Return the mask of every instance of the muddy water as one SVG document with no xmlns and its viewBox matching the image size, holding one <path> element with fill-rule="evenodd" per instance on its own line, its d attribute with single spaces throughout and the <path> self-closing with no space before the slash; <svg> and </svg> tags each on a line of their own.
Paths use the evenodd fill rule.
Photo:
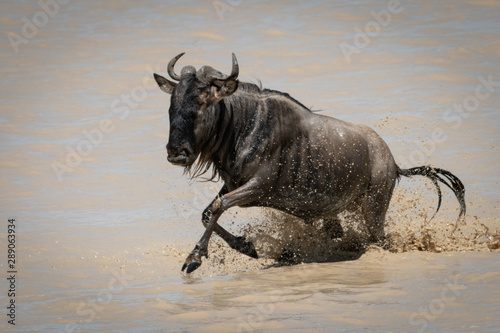
<svg viewBox="0 0 500 333">
<path fill-rule="evenodd" d="M 500 325 L 499 205 L 500 85 L 500 1 L 402 1 L 398 4 L 372 1 L 340 2 L 158 1 L 134 2 L 63 1 L 44 6 L 30 0 L 0 3 L 0 58 L 1 226 L 1 302 L 4 314 L 12 297 L 16 301 L 15 326 L 8 323 L 9 317 L 2 315 L 0 327 L 3 331 L 82 332 L 222 332 L 272 331 L 355 332 L 497 332 Z M 262 258 L 257 260 L 239 256 L 214 237 L 210 246 L 210 258 L 190 277 L 180 274 L 182 262 L 203 232 L 199 215 L 222 184 L 193 182 L 166 161 L 168 97 L 154 85 L 151 72 L 165 73 L 167 60 L 185 50 L 180 66 L 209 64 L 223 71 L 230 70 L 230 53 L 235 52 L 240 63 L 240 79 L 289 93 L 306 105 L 328 115 L 373 126 L 388 143 L 402 168 L 429 163 L 454 172 L 467 187 L 467 224 L 454 226 L 459 207 L 452 195 L 444 190 L 442 211 L 430 222 L 437 200 L 431 185 L 421 179 L 400 180 L 387 219 L 388 250 L 372 247 L 364 253 L 349 253 L 348 241 L 362 231 L 354 217 L 343 220 L 348 240 L 329 240 L 316 235 L 321 223 L 307 226 L 292 218 L 262 209 L 233 209 L 219 221 L 233 232 L 253 239 Z M 7 219 L 16 219 L 16 297 L 8 296 Z M 275 260 L 284 248 L 293 250 L 295 265 L 278 267 Z"/>
</svg>

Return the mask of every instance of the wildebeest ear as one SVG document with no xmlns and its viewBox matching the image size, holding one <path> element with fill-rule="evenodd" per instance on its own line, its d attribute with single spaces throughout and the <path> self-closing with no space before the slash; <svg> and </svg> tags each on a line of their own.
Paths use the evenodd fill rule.
<svg viewBox="0 0 500 333">
<path fill-rule="evenodd" d="M 176 83 L 170 81 L 162 76 L 155 73 L 154 72 L 154 77 L 161 90 L 169 94 L 171 94 L 176 85 Z"/>
<path fill-rule="evenodd" d="M 218 100 L 222 99 L 234 93 L 237 89 L 238 85 L 238 80 L 235 78 L 231 78 L 231 77 L 225 80 L 217 80 L 212 83 L 216 87 L 215 92 L 215 96 L 214 97 Z"/>
</svg>

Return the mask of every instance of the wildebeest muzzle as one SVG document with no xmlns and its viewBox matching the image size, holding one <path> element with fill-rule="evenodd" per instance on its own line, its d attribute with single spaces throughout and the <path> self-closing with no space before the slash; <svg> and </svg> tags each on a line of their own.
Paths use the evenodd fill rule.
<svg viewBox="0 0 500 333">
<path fill-rule="evenodd" d="M 188 143 L 186 143 L 179 145 L 173 145 L 169 142 L 166 146 L 167 152 L 168 153 L 167 160 L 171 163 L 175 165 L 186 166 L 191 165 L 194 161 L 196 157 L 195 153 Z"/>
</svg>

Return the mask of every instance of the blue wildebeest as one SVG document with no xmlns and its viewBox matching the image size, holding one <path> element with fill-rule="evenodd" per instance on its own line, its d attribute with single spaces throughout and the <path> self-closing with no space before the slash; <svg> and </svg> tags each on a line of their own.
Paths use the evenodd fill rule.
<svg viewBox="0 0 500 333">
<path fill-rule="evenodd" d="M 455 194 L 460 204 L 459 218 L 465 215 L 464 186 L 458 178 L 446 170 L 426 166 L 404 169 L 398 167 L 387 145 L 375 131 L 368 127 L 317 114 L 312 111 L 286 93 L 261 88 L 254 84 L 238 81 L 239 66 L 233 53 L 231 74 L 226 75 L 206 65 L 197 70 L 192 66 L 184 66 L 179 77 L 174 70 L 175 63 L 185 53 L 181 53 L 170 61 L 167 68 L 173 82 L 155 73 L 154 77 L 161 90 L 171 95 L 169 112 L 170 130 L 167 148 L 169 162 L 186 168 L 195 177 L 211 169 L 213 178 L 219 175 L 224 184 L 219 194 L 202 213 L 202 222 L 206 229 L 200 240 L 187 258 L 182 268 L 189 273 L 200 266 L 202 256 L 206 256 L 210 237 L 214 231 L 234 249 L 257 259 L 255 247 L 243 237 L 236 237 L 216 223 L 222 213 L 232 207 L 264 206 L 274 208 L 307 220 L 322 218 L 338 230 L 342 231 L 336 215 L 352 207 L 361 209 L 370 242 L 381 242 L 384 237 L 384 220 L 396 181 L 401 176 L 421 175 L 430 178 L 437 188 L 439 197 L 438 210 L 442 201 L 438 181 L 448 186 Z"/>
</svg>

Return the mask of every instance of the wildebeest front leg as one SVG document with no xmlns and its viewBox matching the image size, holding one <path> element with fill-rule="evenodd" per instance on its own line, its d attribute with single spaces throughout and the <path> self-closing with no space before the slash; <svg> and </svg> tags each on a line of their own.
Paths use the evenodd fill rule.
<svg viewBox="0 0 500 333">
<path fill-rule="evenodd" d="M 233 235 L 217 223 L 214 228 L 214 232 L 219 236 L 232 248 L 237 251 L 241 253 L 257 259 L 258 255 L 252 242 L 247 242 L 245 238 L 241 236 L 237 237 Z M 205 227 L 207 227 L 209 222 L 212 215 L 212 206 L 217 199 L 228 193 L 227 187 L 224 185 L 220 191 L 218 195 L 208 206 L 204 211 L 202 215 L 202 222 Z"/>
<path fill-rule="evenodd" d="M 245 254 L 255 257 L 257 256 L 253 244 L 245 242 L 242 238 L 235 237 L 218 225 L 217 221 L 224 211 L 232 207 L 247 204 L 253 202 L 259 197 L 260 193 L 256 188 L 258 182 L 254 180 L 248 182 L 239 188 L 225 195 L 217 197 L 207 209 L 204 215 L 206 226 L 206 230 L 198 243 L 187 258 L 182 268 L 183 272 L 187 267 L 187 273 L 191 273 L 201 265 L 201 256 L 207 257 L 208 251 L 208 245 L 212 232 L 216 231 L 228 242 L 230 246 Z"/>
</svg>

